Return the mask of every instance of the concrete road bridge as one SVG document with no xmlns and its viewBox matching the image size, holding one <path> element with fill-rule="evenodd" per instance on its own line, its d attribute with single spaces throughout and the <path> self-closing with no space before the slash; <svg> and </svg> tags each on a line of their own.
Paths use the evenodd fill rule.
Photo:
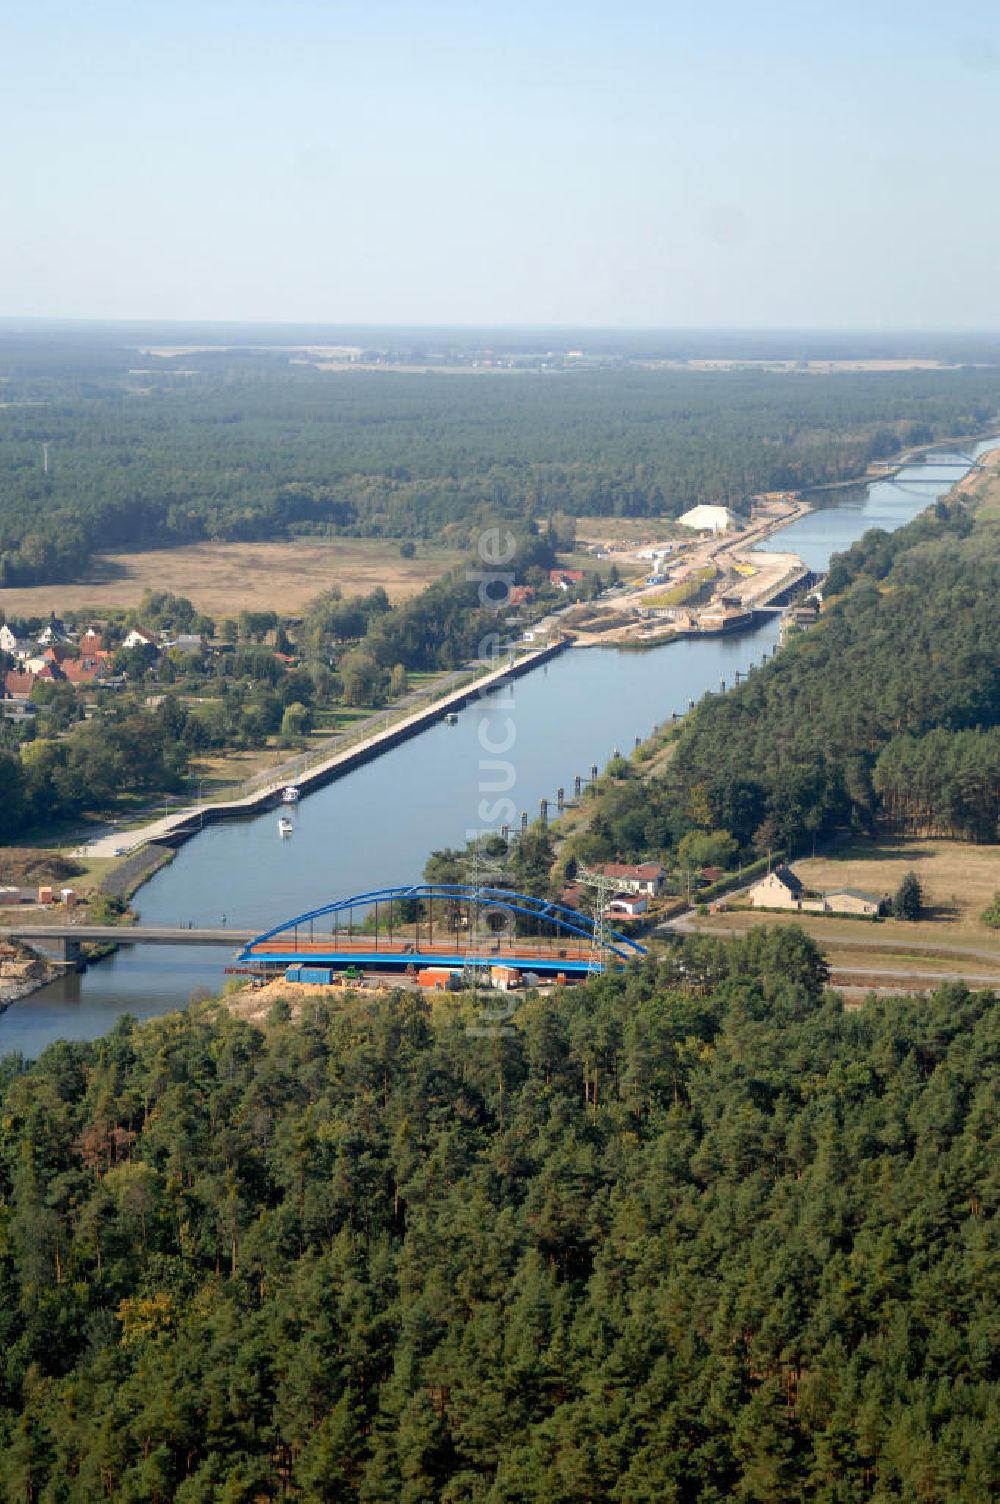
<svg viewBox="0 0 1000 1504">
<path fill-rule="evenodd" d="M 79 924 L 65 925 L 42 925 L 26 923 L 0 926 L 0 942 L 17 943 L 56 962 L 76 964 L 83 960 L 83 945 L 114 945 L 146 943 L 184 945 L 221 945 L 232 951 L 252 938 L 253 931 L 244 929 L 125 925 L 120 926 Z"/>
</svg>

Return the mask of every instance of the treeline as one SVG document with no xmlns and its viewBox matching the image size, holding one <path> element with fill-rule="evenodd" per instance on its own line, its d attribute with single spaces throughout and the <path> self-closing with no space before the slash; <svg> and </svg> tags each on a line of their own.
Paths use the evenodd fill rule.
<svg viewBox="0 0 1000 1504">
<path fill-rule="evenodd" d="M 682 839 L 692 830 L 732 835 L 745 857 L 780 848 L 791 851 L 846 826 L 870 832 L 878 821 L 896 822 L 904 830 L 986 841 L 1000 840 L 998 737 L 1000 733 L 1000 619 L 994 605 L 1000 586 L 1000 534 L 993 523 L 976 523 L 960 503 L 939 507 L 890 536 L 875 530 L 832 565 L 828 581 L 847 593 L 830 600 L 817 626 L 791 637 L 774 659 L 725 695 L 707 695 L 686 720 L 665 773 L 647 783 L 629 777 L 605 781 L 587 834 L 573 839 L 570 848 L 587 859 L 656 854 L 675 858 Z"/>
<path fill-rule="evenodd" d="M 483 1039 L 413 995 L 308 1005 L 297 1023 L 277 1004 L 266 1032 L 204 1009 L 138 1026 L 123 1019 L 103 1041 L 51 1045 L 33 1068 L 8 1058 L 1 1076 L 0 1498 L 13 1501 L 254 1501 L 273 1499 L 569 1504 L 668 1499 L 683 1503 L 914 1499 L 973 1504 L 1000 1494 L 996 1280 L 990 1259 L 997 1195 L 997 999 L 949 985 L 930 998 L 872 1001 L 859 1014 L 825 992 L 822 959 L 798 931 L 759 931 L 738 946 L 692 943 L 676 958 L 521 1007 L 513 1035 Z"/>
<path fill-rule="evenodd" d="M 885 818 L 914 835 L 958 835 L 976 841 L 995 842 L 1000 834 L 1000 728 L 994 727 L 987 731 L 932 731 L 921 737 L 905 736 L 894 738 L 880 755 L 875 766 L 873 782 Z"/>
<path fill-rule="evenodd" d="M 13 841 L 32 829 L 74 819 L 89 811 L 112 808 L 122 797 L 176 791 L 182 787 L 191 744 L 183 735 L 183 725 L 190 718 L 182 705 L 165 701 L 158 711 L 145 715 L 136 707 L 74 724 L 60 736 L 41 736 L 12 749 L 0 747 L 0 841 Z"/>
<path fill-rule="evenodd" d="M 797 376 L 736 372 L 609 370 L 555 374 L 395 376 L 385 372 L 322 373 L 272 351 L 186 355 L 156 363 L 155 372 L 116 370 L 105 345 L 96 349 L 93 381 L 83 380 L 85 350 L 28 358 L 23 344 L 0 352 L 5 403 L 0 412 L 0 587 L 74 578 L 94 552 L 222 539 L 272 538 L 311 532 L 403 537 L 436 536 L 462 543 L 486 511 L 512 516 L 677 514 L 699 501 L 721 501 L 745 510 L 752 492 L 838 480 L 909 444 L 980 429 L 1000 408 L 1000 372 L 986 370 Z"/>
</svg>

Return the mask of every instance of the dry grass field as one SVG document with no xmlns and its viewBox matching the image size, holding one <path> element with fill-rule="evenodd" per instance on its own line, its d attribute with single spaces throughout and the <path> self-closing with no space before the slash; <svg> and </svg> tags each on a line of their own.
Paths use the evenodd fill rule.
<svg viewBox="0 0 1000 1504">
<path fill-rule="evenodd" d="M 687 530 L 679 527 L 675 518 L 640 517 L 636 518 L 590 515 L 576 518 L 576 534 L 579 541 L 586 543 L 617 543 L 623 541 L 640 546 L 643 540 L 658 542 L 677 537 L 690 539 L 691 535 Z M 538 525 L 545 527 L 545 519 L 541 518 Z"/>
<path fill-rule="evenodd" d="M 107 555 L 96 561 L 87 578 L 71 584 L 45 585 L 0 591 L 0 605 L 9 617 L 42 617 L 53 611 L 91 611 L 98 617 L 112 609 L 136 606 L 146 590 L 168 590 L 191 599 L 199 610 L 218 619 L 246 610 L 275 610 L 285 614 L 299 613 L 310 599 L 337 584 L 345 596 L 383 586 L 393 602 L 413 595 L 447 571 L 459 558 L 453 551 L 418 543 L 416 558 L 402 559 L 397 542 L 377 539 L 336 538 L 252 543 L 207 543 L 171 549 Z"/>
<path fill-rule="evenodd" d="M 837 887 L 853 887 L 883 895 L 892 895 L 906 871 L 916 871 L 924 892 L 926 917 L 912 923 L 887 919 L 879 923 L 802 914 L 781 914 L 723 911 L 704 920 L 705 927 L 744 928 L 758 922 L 799 923 L 824 944 L 829 951 L 845 959 L 848 947 L 853 953 L 870 936 L 873 955 L 918 956 L 920 947 L 941 948 L 940 968 L 931 962 L 927 969 L 949 970 L 947 958 L 952 948 L 995 955 L 1000 966 L 1000 932 L 985 925 L 979 916 L 1000 889 L 1000 846 L 968 844 L 943 840 L 856 841 L 832 855 L 795 861 L 792 868 L 808 887 L 820 891 Z M 880 964 L 891 966 L 894 961 L 883 959 Z M 846 942 L 838 954 L 837 941 Z M 981 970 L 991 970 L 986 959 Z"/>
</svg>

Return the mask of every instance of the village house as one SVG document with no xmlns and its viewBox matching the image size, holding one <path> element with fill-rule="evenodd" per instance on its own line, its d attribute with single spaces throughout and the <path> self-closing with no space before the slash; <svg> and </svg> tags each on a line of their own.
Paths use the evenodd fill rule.
<svg viewBox="0 0 1000 1504">
<path fill-rule="evenodd" d="M 531 603 L 535 597 L 535 591 L 532 587 L 523 585 L 511 587 L 508 598 L 508 606 L 516 608 Z"/>
<path fill-rule="evenodd" d="M 34 655 L 37 646 L 29 639 L 19 639 L 8 624 L 4 623 L 0 628 L 0 650 L 17 659 L 24 659 Z"/>
<path fill-rule="evenodd" d="M 610 900 L 607 910 L 608 914 L 629 917 L 638 917 L 648 910 L 648 899 L 644 893 L 631 893 L 627 892 L 617 894 Z"/>
<path fill-rule="evenodd" d="M 48 647 L 58 643 L 66 644 L 72 640 L 71 635 L 61 620 L 52 616 L 48 623 L 39 635 L 37 639 L 39 646 Z"/>
<path fill-rule="evenodd" d="M 805 888 L 797 876 L 786 866 L 780 865 L 751 887 L 749 894 L 751 906 L 755 908 L 780 909 L 801 909 L 805 893 Z"/>
<path fill-rule="evenodd" d="M 207 642 L 203 636 L 195 634 L 180 634 L 171 639 L 164 639 L 163 646 L 169 650 L 175 650 L 180 652 L 195 653 L 204 655 L 207 651 Z"/>
<path fill-rule="evenodd" d="M 54 662 L 44 662 L 34 673 L 34 681 L 49 682 L 65 682 L 66 676 L 61 666 Z"/>
<path fill-rule="evenodd" d="M 583 570 L 573 569 L 563 569 L 557 568 L 549 571 L 549 582 L 566 592 L 571 585 L 582 583 L 584 576 Z"/>
<path fill-rule="evenodd" d="M 667 871 L 658 863 L 629 864 L 613 863 L 597 867 L 596 871 L 615 881 L 622 892 L 644 894 L 648 897 L 656 897 L 661 890 Z"/>
<path fill-rule="evenodd" d="M 89 685 L 100 681 L 108 672 L 105 654 L 99 656 L 89 655 L 67 660 L 61 665 L 63 674 L 68 682 L 75 685 Z"/>
<path fill-rule="evenodd" d="M 37 715 L 37 708 L 27 699 L 8 697 L 5 689 L 0 688 L 0 715 L 5 719 L 26 722 L 34 720 Z"/>
<path fill-rule="evenodd" d="M 781 909 L 874 918 L 882 912 L 883 902 L 877 895 L 851 888 L 832 890 L 820 894 L 808 892 L 798 877 L 787 866 L 779 866 L 753 886 L 749 891 L 751 907 L 763 909 Z"/>
<path fill-rule="evenodd" d="M 126 649 L 141 647 L 152 647 L 158 651 L 158 644 L 155 634 L 138 627 L 131 629 L 122 642 L 122 647 Z"/>
</svg>

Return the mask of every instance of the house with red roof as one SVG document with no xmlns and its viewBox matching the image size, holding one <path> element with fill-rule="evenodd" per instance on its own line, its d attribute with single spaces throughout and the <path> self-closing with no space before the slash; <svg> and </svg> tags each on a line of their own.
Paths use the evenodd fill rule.
<svg viewBox="0 0 1000 1504">
<path fill-rule="evenodd" d="M 91 654 L 75 659 L 70 659 L 63 663 L 62 670 L 67 681 L 75 685 L 87 685 L 95 683 L 105 676 L 107 670 L 105 653 L 99 655 Z"/>
<path fill-rule="evenodd" d="M 612 863 L 597 867 L 596 871 L 613 880 L 623 893 L 643 893 L 650 897 L 656 896 L 661 890 L 666 874 L 666 870 L 660 863 L 625 864 L 620 863 Z"/>
<path fill-rule="evenodd" d="M 570 585 L 582 583 L 584 577 L 583 570 L 556 568 L 549 571 L 549 582 L 566 591 Z"/>
<path fill-rule="evenodd" d="M 9 670 L 5 676 L 4 681 L 4 691 L 6 696 L 12 699 L 26 701 L 30 698 L 31 691 L 36 680 L 36 674 L 29 672 L 23 672 L 16 670 Z"/>
</svg>

